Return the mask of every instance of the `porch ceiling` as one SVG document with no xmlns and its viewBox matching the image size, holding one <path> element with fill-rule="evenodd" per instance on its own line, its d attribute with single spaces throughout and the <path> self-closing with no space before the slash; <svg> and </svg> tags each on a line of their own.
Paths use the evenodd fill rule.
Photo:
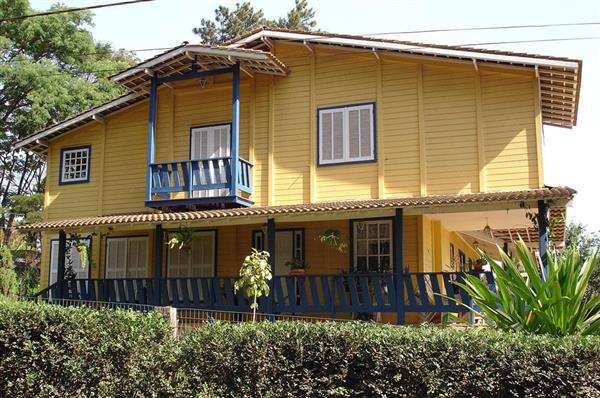
<svg viewBox="0 0 600 398">
<path fill-rule="evenodd" d="M 386 199 L 378 199 L 306 204 L 225 209 L 219 210 L 162 213 L 128 214 L 49 221 L 20 226 L 19 231 L 30 231 L 57 230 L 63 229 L 76 230 L 122 225 L 130 227 L 137 226 L 162 224 L 207 226 L 220 220 L 229 221 L 233 224 L 263 223 L 268 218 L 304 221 L 302 217 L 315 217 L 320 215 L 331 219 L 364 216 L 382 216 L 382 212 L 391 211 L 396 208 L 405 208 L 405 214 L 426 214 L 468 212 L 487 210 L 508 210 L 534 207 L 539 199 L 549 201 L 551 207 L 564 207 L 572 198 L 575 193 L 573 189 L 565 187 L 548 187 L 544 188 L 522 191 L 433 196 Z"/>
<path fill-rule="evenodd" d="M 162 77 L 181 75 L 192 70 L 207 71 L 227 68 L 239 61 L 242 72 L 251 75 L 257 73 L 284 76 L 288 73 L 287 67 L 276 57 L 271 53 L 258 50 L 229 48 L 217 46 L 208 46 L 183 44 L 112 76 L 111 80 L 120 84 L 132 91 L 145 92 L 149 90 L 151 75 Z"/>
</svg>

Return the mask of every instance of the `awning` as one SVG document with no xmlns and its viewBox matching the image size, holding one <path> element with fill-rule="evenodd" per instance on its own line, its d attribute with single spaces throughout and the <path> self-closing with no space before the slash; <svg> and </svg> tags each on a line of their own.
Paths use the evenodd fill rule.
<svg viewBox="0 0 600 398">
<path fill-rule="evenodd" d="M 92 229 L 97 227 L 154 225 L 161 224 L 190 224 L 207 226 L 218 220 L 228 219 L 242 223 L 254 222 L 261 223 L 268 217 L 295 216 L 335 213 L 354 213 L 372 210 L 382 210 L 400 208 L 406 209 L 406 214 L 425 214 L 429 212 L 482 210 L 486 208 L 505 209 L 528 207 L 535 207 L 538 200 L 550 201 L 550 207 L 564 207 L 573 197 L 576 191 L 567 187 L 549 187 L 545 188 L 522 191 L 427 196 L 386 199 L 377 199 L 306 204 L 255 207 L 197 211 L 161 213 L 126 214 L 47 221 L 17 227 L 21 231 L 39 231 Z"/>
<path fill-rule="evenodd" d="M 145 92 L 149 89 L 151 74 L 163 77 L 181 74 L 191 71 L 194 67 L 206 71 L 230 67 L 239 61 L 241 71 L 250 74 L 257 73 L 284 76 L 288 74 L 287 68 L 279 59 L 269 52 L 249 49 L 239 49 L 215 46 L 193 45 L 185 44 L 158 55 L 112 76 L 111 80 L 120 84 L 133 91 Z"/>
</svg>

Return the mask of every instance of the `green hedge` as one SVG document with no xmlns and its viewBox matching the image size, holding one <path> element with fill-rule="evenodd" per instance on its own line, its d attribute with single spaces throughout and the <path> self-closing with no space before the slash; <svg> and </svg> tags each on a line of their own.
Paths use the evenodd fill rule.
<svg viewBox="0 0 600 398">
<path fill-rule="evenodd" d="M 231 325 L 217 323 L 208 325 L 178 341 L 171 340 L 169 327 L 160 315 L 120 311 L 99 311 L 20 303 L 0 304 L 0 396 L 129 396 L 292 397 L 351 397 L 378 396 L 443 397 L 600 396 L 600 338 L 557 338 L 471 329 L 462 331 L 429 327 L 406 328 L 355 323 L 271 323 Z"/>
<path fill-rule="evenodd" d="M 171 331 L 167 322 L 157 313 L 153 312 L 146 315 L 130 311 L 94 310 L 87 308 L 66 308 L 58 306 L 0 300 L 0 397 L 22 397 L 51 396 L 62 397 L 85 396 L 145 396 L 144 392 L 170 393 L 170 374 L 161 368 L 161 363 L 170 361 L 176 350 L 171 338 Z"/>
</svg>

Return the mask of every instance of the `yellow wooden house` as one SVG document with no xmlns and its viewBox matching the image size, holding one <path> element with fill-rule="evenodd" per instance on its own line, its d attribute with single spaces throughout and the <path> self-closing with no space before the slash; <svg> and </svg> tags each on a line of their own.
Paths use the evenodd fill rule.
<svg viewBox="0 0 600 398">
<path fill-rule="evenodd" d="M 42 286 L 57 297 L 233 311 L 246 310 L 246 300 L 231 288 L 240 266 L 253 247 L 270 252 L 273 271 L 272 294 L 260 304 L 263 312 L 352 316 L 376 313 L 389 322 L 413 321 L 419 312 L 457 311 L 457 305 L 433 293 L 439 292 L 465 299 L 452 284 L 465 271 L 477 269 L 478 248 L 493 254 L 497 245 L 509 250 L 519 235 L 538 250 L 543 263 L 548 244 L 549 214 L 560 216 L 575 193 L 572 189 L 544 185 L 542 142 L 544 125 L 572 128 L 576 123 L 582 61 L 563 58 L 376 39 L 356 36 L 278 30 L 261 28 L 222 46 L 183 44 L 112 76 L 112 80 L 126 89 L 126 95 L 47 128 L 19 142 L 15 147 L 45 156 L 47 163 L 44 221 L 21 228 L 42 233 Z M 184 248 L 170 248 L 166 243 L 174 236 L 187 236 Z M 76 245 L 89 246 L 89 262 L 81 265 Z M 553 222 L 554 244 L 561 244 L 563 223 Z"/>
</svg>

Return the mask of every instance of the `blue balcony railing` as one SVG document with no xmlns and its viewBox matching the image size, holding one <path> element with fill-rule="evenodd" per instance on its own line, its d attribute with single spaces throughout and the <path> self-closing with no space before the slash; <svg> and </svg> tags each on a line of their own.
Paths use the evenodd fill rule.
<svg viewBox="0 0 600 398">
<path fill-rule="evenodd" d="M 187 198 L 204 197 L 235 196 L 238 192 L 231 192 L 232 187 L 231 174 L 231 165 L 232 161 L 230 157 L 191 160 L 185 160 L 150 164 L 151 178 L 150 200 L 154 200 L 156 196 L 161 199 L 172 199 L 171 194 L 183 192 L 187 194 Z M 236 164 L 237 168 L 237 179 L 236 190 L 252 194 L 252 164 L 245 159 L 239 158 Z"/>
</svg>

